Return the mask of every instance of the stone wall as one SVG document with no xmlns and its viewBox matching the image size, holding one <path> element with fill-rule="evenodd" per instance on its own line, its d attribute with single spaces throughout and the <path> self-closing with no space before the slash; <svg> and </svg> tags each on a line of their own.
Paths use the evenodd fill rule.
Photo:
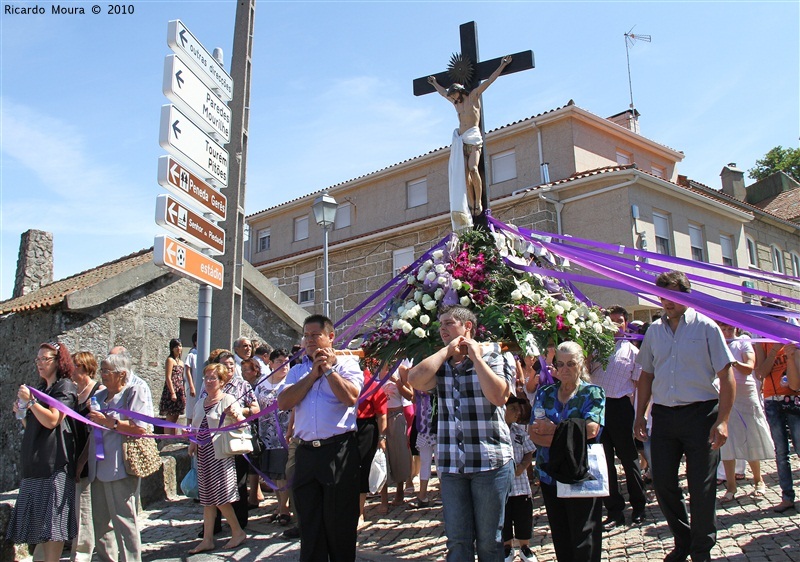
<svg viewBox="0 0 800 562">
<path fill-rule="evenodd" d="M 0 319 L 0 339 L 3 343 L 0 355 L 0 449 L 11 453 L 0 456 L 0 491 L 16 488 L 20 481 L 18 452 L 21 444 L 21 428 L 10 408 L 20 384 L 37 384 L 39 379 L 33 364 L 40 343 L 57 339 L 66 344 L 71 353 L 81 350 L 90 351 L 101 359 L 113 345 L 124 345 L 132 355 L 134 372 L 148 382 L 152 391 L 156 412 L 164 382 L 163 366 L 168 354 L 168 342 L 180 333 L 181 319 L 197 321 L 197 284 L 171 275 L 164 275 L 129 292 L 115 297 L 99 306 L 80 311 L 67 310 L 63 304 L 47 309 L 9 314 Z M 299 340 L 299 335 L 246 290 L 244 296 L 243 335 L 256 338 L 274 347 L 290 347 Z"/>
</svg>

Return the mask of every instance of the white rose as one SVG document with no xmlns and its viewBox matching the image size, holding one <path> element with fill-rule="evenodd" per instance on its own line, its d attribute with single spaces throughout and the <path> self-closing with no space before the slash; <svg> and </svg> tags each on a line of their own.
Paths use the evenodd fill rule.
<svg viewBox="0 0 800 562">
<path fill-rule="evenodd" d="M 603 328 L 602 324 L 598 323 L 595 323 L 593 326 L 594 330 L 597 334 L 601 334 L 603 332 Z"/>
<path fill-rule="evenodd" d="M 437 288 L 434 294 L 434 299 L 438 300 L 437 301 L 441 300 L 444 294 L 444 290 L 441 288 Z"/>
<path fill-rule="evenodd" d="M 419 313 L 419 310 L 416 306 L 406 311 L 406 318 L 408 319 L 412 319 L 416 317 Z"/>
<path fill-rule="evenodd" d="M 565 311 L 570 311 L 573 307 L 573 306 L 571 302 L 564 300 L 558 301 L 558 305 L 562 307 Z"/>
<path fill-rule="evenodd" d="M 588 315 L 588 318 L 594 322 L 598 322 L 599 320 L 599 318 L 595 311 L 590 311 Z"/>
<path fill-rule="evenodd" d="M 535 357 L 540 355 L 540 351 L 532 334 L 528 333 L 525 338 L 525 343 L 526 355 L 529 356 Z"/>
<path fill-rule="evenodd" d="M 440 276 L 439 278 L 438 276 L 437 283 L 440 285 L 445 285 L 447 282 L 447 278 Z"/>
<path fill-rule="evenodd" d="M 432 297 L 428 294 L 424 294 L 421 299 L 422 304 L 424 305 L 432 300 Z"/>
<path fill-rule="evenodd" d="M 433 252 L 432 256 L 434 260 L 438 260 L 442 259 L 444 255 L 444 251 L 440 249 Z"/>
<path fill-rule="evenodd" d="M 413 330 L 413 334 L 416 336 L 420 338 L 424 338 L 427 336 L 427 332 L 422 328 L 418 327 Z"/>
<path fill-rule="evenodd" d="M 567 317 L 568 321 L 572 324 L 576 323 L 579 317 L 578 310 L 574 309 L 567 313 Z"/>
<path fill-rule="evenodd" d="M 414 293 L 414 300 L 418 302 L 422 299 L 423 295 L 422 291 L 418 290 L 417 289 Z"/>
<path fill-rule="evenodd" d="M 565 311 L 564 310 L 559 304 L 555 304 L 557 305 L 554 305 L 554 310 L 557 315 L 563 315 Z"/>
<path fill-rule="evenodd" d="M 420 269 L 420 270 L 417 275 L 417 280 L 421 282 L 426 278 L 426 272 L 424 269 Z"/>
<path fill-rule="evenodd" d="M 400 320 L 397 320 L 397 319 L 393 321 L 392 325 L 392 329 L 395 330 L 399 329 L 400 327 Z"/>
<path fill-rule="evenodd" d="M 419 319 L 420 323 L 424 326 L 428 325 L 430 321 L 430 316 L 426 315 L 428 314 L 424 314 L 419 317 Z"/>
<path fill-rule="evenodd" d="M 435 310 L 437 308 L 437 304 L 435 300 L 432 299 L 422 304 L 424 308 L 429 311 Z"/>
<path fill-rule="evenodd" d="M 404 321 L 400 321 L 402 322 L 401 330 L 406 334 L 410 333 L 412 330 L 412 325 L 409 323 Z"/>
<path fill-rule="evenodd" d="M 433 281 L 435 280 L 437 276 L 435 272 L 431 271 L 427 273 L 426 278 L 429 281 Z"/>
<path fill-rule="evenodd" d="M 452 281 L 452 285 L 451 285 L 454 290 L 458 290 L 461 289 L 462 285 L 462 282 L 458 279 L 453 279 Z"/>
<path fill-rule="evenodd" d="M 469 305 L 471 302 L 470 298 L 467 296 L 463 296 L 462 298 L 461 296 L 460 302 L 461 306 L 469 306 Z"/>
<path fill-rule="evenodd" d="M 408 274 L 406 278 L 406 282 L 408 285 L 412 285 L 415 284 L 416 280 L 415 276 L 411 274 Z"/>
<path fill-rule="evenodd" d="M 512 294 L 510 295 L 512 300 L 517 301 L 521 300 L 523 296 L 521 291 L 518 289 L 516 289 L 510 293 Z"/>
<path fill-rule="evenodd" d="M 447 270 L 446 269 L 445 265 L 441 264 L 437 264 L 435 267 L 435 269 L 436 273 L 441 274 L 445 272 Z"/>
</svg>

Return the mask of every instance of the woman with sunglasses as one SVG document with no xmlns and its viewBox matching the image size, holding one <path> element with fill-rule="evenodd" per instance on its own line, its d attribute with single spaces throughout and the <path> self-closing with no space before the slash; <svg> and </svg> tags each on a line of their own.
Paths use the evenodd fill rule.
<svg viewBox="0 0 800 562">
<path fill-rule="evenodd" d="M 600 562 L 602 546 L 602 502 L 600 498 L 559 498 L 556 489 L 556 480 L 544 470 L 550 460 L 550 449 L 557 426 L 568 418 L 582 418 L 586 420 L 586 440 L 590 441 L 598 436 L 605 421 L 605 393 L 601 387 L 588 383 L 589 377 L 583 348 L 576 342 L 563 342 L 557 346 L 555 357 L 555 384 L 542 387 L 537 391 L 534 404 L 534 420 L 529 429 L 530 437 L 537 447 L 536 464 L 556 555 L 558 562 Z"/>
</svg>

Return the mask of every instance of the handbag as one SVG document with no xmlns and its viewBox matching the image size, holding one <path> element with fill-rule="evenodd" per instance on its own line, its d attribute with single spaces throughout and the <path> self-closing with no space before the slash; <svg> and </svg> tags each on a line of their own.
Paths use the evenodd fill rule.
<svg viewBox="0 0 800 562">
<path fill-rule="evenodd" d="M 150 437 L 138 437 L 126 435 L 122 445 L 123 456 L 125 468 L 127 473 L 132 476 L 143 478 L 147 477 L 156 472 L 161 466 L 161 459 L 157 444 L 155 439 Z M 130 409 L 129 397 L 126 393 L 125 401 Z"/>
<path fill-rule="evenodd" d="M 609 496 L 608 469 L 604 449 L 602 444 L 591 444 L 587 446 L 587 453 L 589 469 L 589 473 L 585 479 L 576 483 L 568 484 L 556 481 L 557 489 L 557 496 L 560 498 L 574 498 L 605 497 Z"/>
<path fill-rule="evenodd" d="M 215 439 L 213 439 L 215 458 L 220 459 L 251 453 L 253 452 L 252 436 L 250 430 L 249 425 L 243 425 L 229 431 L 220 431 Z"/>
<path fill-rule="evenodd" d="M 253 420 L 250 424 L 250 431 L 252 438 L 252 452 L 250 455 L 251 459 L 258 460 L 264 451 L 265 447 L 263 441 L 262 441 L 258 432 L 258 422 Z"/>
<path fill-rule="evenodd" d="M 147 437 L 142 437 L 126 436 L 123 445 L 123 455 L 126 472 L 132 476 L 144 478 L 149 476 L 157 471 L 161 466 L 161 457 L 155 439 Z"/>
</svg>

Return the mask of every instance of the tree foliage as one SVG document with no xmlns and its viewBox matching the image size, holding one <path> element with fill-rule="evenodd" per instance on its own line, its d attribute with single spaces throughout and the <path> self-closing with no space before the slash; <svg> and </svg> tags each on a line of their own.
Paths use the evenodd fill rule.
<svg viewBox="0 0 800 562">
<path fill-rule="evenodd" d="M 778 171 L 783 171 L 791 176 L 796 180 L 800 180 L 800 149 L 784 148 L 780 145 L 773 148 L 762 158 L 756 161 L 755 166 L 748 171 L 749 177 L 756 180 L 761 180 L 769 176 Z"/>
</svg>

